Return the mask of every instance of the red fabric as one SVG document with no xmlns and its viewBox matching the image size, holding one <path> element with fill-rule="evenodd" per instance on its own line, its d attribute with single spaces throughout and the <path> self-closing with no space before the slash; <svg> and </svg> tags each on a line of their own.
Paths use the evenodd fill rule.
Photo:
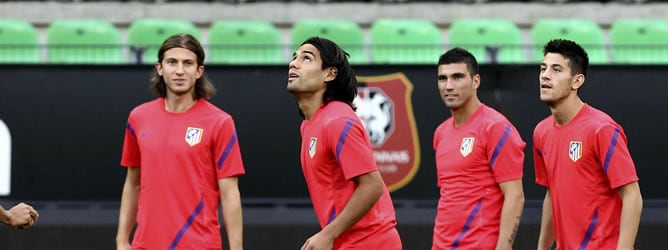
<svg viewBox="0 0 668 250">
<path fill-rule="evenodd" d="M 177 249 L 222 249 L 218 211 L 220 200 L 218 179 L 241 175 L 245 173 L 237 140 L 234 122 L 230 115 L 204 100 L 200 100 L 185 113 L 172 113 L 165 111 L 164 99 L 159 98 L 136 107 L 130 114 L 126 130 L 121 163 L 122 167 L 141 167 L 140 192 L 137 221 L 138 225 L 132 243 L 134 249 L 166 249 L 171 245 L 176 245 Z M 220 160 L 226 154 L 225 161 Z M 189 224 L 189 217 L 193 218 Z"/>
<path fill-rule="evenodd" d="M 534 154 L 536 177 L 536 183 L 548 187 L 552 201 L 553 221 L 558 249 L 577 249 L 582 246 L 586 249 L 615 249 L 618 238 L 622 202 L 615 189 L 638 180 L 634 164 L 627 147 L 627 139 L 621 126 L 604 113 L 588 105 L 584 105 L 577 115 L 567 124 L 557 127 L 551 115 L 537 125 L 534 131 Z M 591 226 L 590 237 L 585 236 Z"/>
<path fill-rule="evenodd" d="M 501 211 L 503 204 L 503 195 L 498 184 L 504 182 L 522 178 L 525 144 L 512 124 L 500 113 L 485 105 L 481 105 L 463 126 L 455 127 L 453 117 L 447 118 L 435 131 L 433 145 L 436 152 L 437 182 L 440 189 L 440 197 L 433 235 L 432 249 L 452 249 L 455 244 L 462 249 L 494 249 L 498 240 Z M 472 219 L 467 225 L 470 216 Z"/>
<path fill-rule="evenodd" d="M 301 150 L 301 160 L 303 173 L 306 181 L 317 218 L 321 226 L 325 226 L 342 211 L 357 186 L 351 178 L 378 170 L 373 155 L 373 151 L 368 136 L 359 119 L 351 108 L 346 104 L 335 100 L 317 109 L 311 120 L 303 122 L 301 126 L 302 143 Z M 394 207 L 386 187 L 384 192 L 379 200 L 363 218 L 335 241 L 334 249 L 377 249 L 370 246 L 380 246 L 384 249 L 401 249 L 401 243 L 395 227 L 396 223 Z"/>
</svg>

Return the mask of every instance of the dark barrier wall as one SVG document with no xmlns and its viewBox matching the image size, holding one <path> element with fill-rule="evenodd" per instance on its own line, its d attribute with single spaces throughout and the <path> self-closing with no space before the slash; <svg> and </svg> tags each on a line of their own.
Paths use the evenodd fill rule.
<svg viewBox="0 0 668 250">
<path fill-rule="evenodd" d="M 10 129 L 13 141 L 12 164 L 12 192 L 9 198 L 20 200 L 118 200 L 125 172 L 119 165 L 124 128 L 128 113 L 135 106 L 153 98 L 146 84 L 153 68 L 146 66 L 6 66 L 0 68 L 3 81 L 0 85 L 0 117 Z M 300 117 L 294 100 L 285 90 L 288 65 L 272 67 L 207 67 L 207 74 L 220 91 L 211 101 L 234 116 L 247 172 L 240 182 L 242 193 L 246 198 L 308 198 L 298 159 Z M 643 196 L 648 199 L 667 199 L 668 191 L 663 184 L 668 172 L 663 154 L 668 151 L 668 103 L 665 99 L 668 88 L 666 67 L 597 66 L 591 69 L 581 93 L 585 101 L 606 111 L 624 127 L 628 137 L 630 149 L 638 168 Z M 498 66 L 484 65 L 482 69 L 482 84 L 479 94 L 483 102 L 502 111 L 516 125 L 527 144 L 524 182 L 528 199 L 541 199 L 545 190 L 535 185 L 530 151 L 532 129 L 537 122 L 549 114 L 548 108 L 538 101 L 538 65 Z M 438 195 L 433 158 L 432 135 L 434 128 L 450 115 L 436 92 L 436 66 L 367 66 L 355 68 L 359 76 L 373 76 L 403 72 L 414 86 L 412 98 L 421 150 L 421 163 L 413 181 L 392 194 L 397 199 L 436 199 Z"/>
</svg>

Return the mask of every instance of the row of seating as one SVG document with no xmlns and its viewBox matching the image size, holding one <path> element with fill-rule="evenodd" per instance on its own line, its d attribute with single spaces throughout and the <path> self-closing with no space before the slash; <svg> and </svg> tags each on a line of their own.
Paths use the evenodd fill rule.
<svg viewBox="0 0 668 250">
<path fill-rule="evenodd" d="M 589 53 L 593 64 L 618 63 L 668 64 L 668 19 L 617 19 L 610 28 L 608 42 L 602 28 L 591 20 L 581 19 L 539 19 L 530 29 L 530 43 L 525 43 L 520 28 L 510 21 L 502 19 L 460 19 L 453 21 L 447 29 L 447 42 L 438 27 L 428 20 L 408 19 L 378 19 L 368 29 L 369 38 L 367 43 L 364 30 L 352 20 L 306 19 L 295 22 L 290 29 L 289 46 L 282 43 L 279 29 L 270 22 L 221 20 L 212 23 L 208 29 L 208 39 L 203 41 L 199 30 L 191 21 L 172 19 L 140 19 L 132 22 L 127 30 L 127 39 L 122 42 L 120 30 L 110 22 L 101 20 L 57 20 L 48 25 L 45 45 L 40 45 L 38 30 L 25 20 L 0 20 L 0 63 L 42 63 L 42 52 L 46 51 L 47 63 L 99 63 L 108 64 L 131 63 L 154 63 L 159 45 L 170 35 L 178 33 L 190 33 L 200 39 L 207 49 L 207 64 L 283 64 L 289 59 L 289 55 L 302 41 L 311 36 L 320 36 L 334 40 L 351 54 L 351 62 L 357 64 L 424 64 L 434 63 L 438 55 L 450 47 L 459 46 L 468 49 L 483 63 L 534 63 L 542 58 L 541 45 L 553 38 L 567 38 L 582 44 Z"/>
</svg>

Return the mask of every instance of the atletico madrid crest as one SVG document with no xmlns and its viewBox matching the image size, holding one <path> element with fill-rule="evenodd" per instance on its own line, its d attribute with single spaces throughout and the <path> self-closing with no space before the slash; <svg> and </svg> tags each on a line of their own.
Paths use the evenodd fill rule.
<svg viewBox="0 0 668 250">
<path fill-rule="evenodd" d="M 460 153 L 465 157 L 469 155 L 472 152 L 475 138 L 473 137 L 465 137 L 467 138 L 463 138 L 462 141 L 460 148 Z"/>
<path fill-rule="evenodd" d="M 309 149 L 309 154 L 310 158 L 313 158 L 316 152 L 316 148 L 317 142 L 318 139 L 316 137 L 312 137 L 310 138 Z"/>
<path fill-rule="evenodd" d="M 199 128 L 188 127 L 186 132 L 185 139 L 185 140 L 191 147 L 196 145 L 200 143 L 203 135 L 203 129 Z"/>
<path fill-rule="evenodd" d="M 578 141 L 571 141 L 569 147 L 569 158 L 574 162 L 575 162 L 581 158 L 582 154 L 582 142 Z"/>
</svg>

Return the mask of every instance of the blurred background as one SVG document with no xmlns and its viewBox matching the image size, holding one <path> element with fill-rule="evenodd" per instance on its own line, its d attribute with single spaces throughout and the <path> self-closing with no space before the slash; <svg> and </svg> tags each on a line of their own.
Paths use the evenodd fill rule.
<svg viewBox="0 0 668 250">
<path fill-rule="evenodd" d="M 295 48 L 310 35 L 333 39 L 351 54 L 350 60 L 363 86 L 372 86 L 377 79 L 398 79 L 409 88 L 405 99 L 393 100 L 395 105 L 406 105 L 408 113 L 396 114 L 395 119 L 414 119 L 413 132 L 391 136 L 416 136 L 409 173 L 392 190 L 398 225 L 406 249 L 430 249 L 438 192 L 431 139 L 435 127 L 450 115 L 436 92 L 436 64 L 440 54 L 456 45 L 470 50 L 481 63 L 482 84 L 479 93 L 483 102 L 501 111 L 516 125 L 527 145 L 523 180 L 527 202 L 514 249 L 535 249 L 540 221 L 540 207 L 545 190 L 534 183 L 531 135 L 534 125 L 550 113 L 538 99 L 538 64 L 542 58 L 542 46 L 552 38 L 568 38 L 585 46 L 592 64 L 580 96 L 591 105 L 607 112 L 624 127 L 636 166 L 645 202 L 636 249 L 663 249 L 662 238 L 668 230 L 668 198 L 666 161 L 662 153 L 668 151 L 668 101 L 668 1 L 643 0 L 580 1 L 562 0 L 505 1 L 493 0 L 416 1 L 407 0 L 341 1 L 330 0 L 270 1 L 222 0 L 214 1 L 181 1 L 159 0 L 113 1 L 0 1 L 0 122 L 0 203 L 6 208 L 23 201 L 34 205 L 41 213 L 38 227 L 20 231 L 0 226 L 0 249 L 113 249 L 121 190 L 126 171 L 119 166 L 124 128 L 130 109 L 153 98 L 147 84 L 157 58 L 157 48 L 170 34 L 189 33 L 199 38 L 206 51 L 206 73 L 219 90 L 212 102 L 234 116 L 247 174 L 240 179 L 244 216 L 246 249 L 296 249 L 318 229 L 299 164 L 299 112 L 290 94 L 285 91 L 287 65 Z"/>
</svg>

